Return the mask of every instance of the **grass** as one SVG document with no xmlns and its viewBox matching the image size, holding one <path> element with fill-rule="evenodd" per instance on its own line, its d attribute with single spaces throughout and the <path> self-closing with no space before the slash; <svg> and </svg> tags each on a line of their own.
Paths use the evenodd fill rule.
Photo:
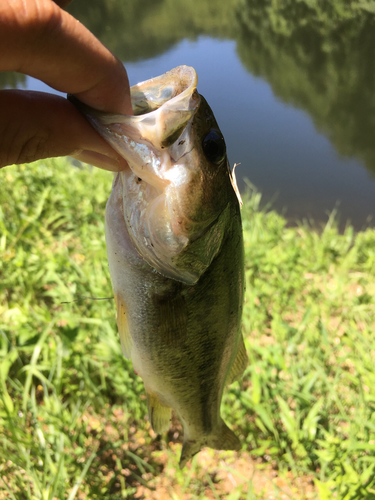
<svg viewBox="0 0 375 500">
<path fill-rule="evenodd" d="M 0 176 L 0 499 L 50 500 L 147 498 L 248 500 L 266 498 L 308 498 L 354 500 L 375 499 L 375 341 L 374 336 L 375 256 L 375 230 L 356 233 L 349 227 L 340 235 L 332 217 L 319 233 L 306 225 L 287 227 L 286 220 L 273 211 L 259 210 L 260 195 L 254 191 L 247 195 L 243 209 L 247 286 L 243 330 L 251 362 L 242 381 L 228 387 L 221 412 L 240 437 L 244 447 L 240 453 L 202 451 L 183 472 L 178 469 L 182 427 L 175 420 L 168 435 L 156 437 L 147 421 L 144 387 L 121 352 L 115 323 L 114 300 L 73 300 L 82 296 L 112 297 L 104 240 L 104 211 L 111 184 L 111 175 L 103 171 L 72 168 L 67 159 L 59 159 L 3 169 Z"/>
</svg>

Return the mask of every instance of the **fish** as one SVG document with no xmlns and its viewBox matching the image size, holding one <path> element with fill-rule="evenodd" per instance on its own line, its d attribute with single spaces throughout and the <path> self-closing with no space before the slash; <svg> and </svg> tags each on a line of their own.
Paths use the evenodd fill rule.
<svg viewBox="0 0 375 500">
<path fill-rule="evenodd" d="M 116 174 L 105 212 L 105 228 L 109 268 L 117 310 L 117 322 L 123 353 L 133 364 L 134 370 L 143 380 L 147 397 L 148 418 L 155 433 L 160 434 L 170 429 L 172 409 L 182 424 L 184 432 L 180 463 L 181 468 L 205 446 L 220 450 L 239 450 L 242 443 L 221 417 L 220 410 L 224 387 L 241 378 L 248 362 L 241 327 L 245 285 L 244 278 L 244 249 L 238 187 L 228 162 L 225 141 L 210 107 L 197 90 L 197 73 L 192 67 L 180 66 L 164 74 L 131 87 L 131 97 L 134 116 L 107 114 L 93 109 L 72 98 L 73 102 L 99 133 L 128 162 L 129 168 Z"/>
</svg>

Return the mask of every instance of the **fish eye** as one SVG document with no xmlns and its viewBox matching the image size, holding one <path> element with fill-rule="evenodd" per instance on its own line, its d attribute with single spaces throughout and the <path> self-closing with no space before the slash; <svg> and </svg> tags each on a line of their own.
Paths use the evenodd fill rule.
<svg viewBox="0 0 375 500">
<path fill-rule="evenodd" d="M 219 130 L 212 129 L 206 136 L 203 140 L 202 143 L 203 150 L 206 157 L 209 161 L 215 164 L 219 164 L 225 156 L 226 152 L 226 147 L 224 139 L 222 135 Z"/>
</svg>

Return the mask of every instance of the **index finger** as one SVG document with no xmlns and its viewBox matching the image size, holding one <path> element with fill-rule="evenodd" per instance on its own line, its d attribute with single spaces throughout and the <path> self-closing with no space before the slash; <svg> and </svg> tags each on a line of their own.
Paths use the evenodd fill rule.
<svg viewBox="0 0 375 500">
<path fill-rule="evenodd" d="M 57 90 L 76 95 L 80 100 L 97 109 L 107 112 L 133 114 L 131 106 L 128 78 L 123 64 L 85 27 L 51 0 L 7 0 L 0 2 L 0 45 L 2 49 L 0 55 L 0 71 L 17 71 L 38 78 Z"/>
</svg>

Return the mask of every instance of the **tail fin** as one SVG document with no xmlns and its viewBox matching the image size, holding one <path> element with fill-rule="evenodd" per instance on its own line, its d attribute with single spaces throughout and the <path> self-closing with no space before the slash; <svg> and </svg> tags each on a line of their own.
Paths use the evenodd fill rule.
<svg viewBox="0 0 375 500">
<path fill-rule="evenodd" d="M 214 449 L 221 450 L 240 450 L 241 444 L 238 438 L 230 428 L 226 425 L 224 421 L 221 421 L 221 425 L 218 430 L 215 434 L 209 436 L 207 442 L 207 446 Z"/>
<path fill-rule="evenodd" d="M 187 462 L 205 446 L 219 450 L 234 450 L 238 451 L 241 447 L 240 441 L 230 428 L 229 428 L 222 419 L 221 422 L 217 430 L 213 433 L 207 436 L 203 436 L 201 439 L 184 441 L 179 464 L 181 469 L 185 466 Z"/>
</svg>

